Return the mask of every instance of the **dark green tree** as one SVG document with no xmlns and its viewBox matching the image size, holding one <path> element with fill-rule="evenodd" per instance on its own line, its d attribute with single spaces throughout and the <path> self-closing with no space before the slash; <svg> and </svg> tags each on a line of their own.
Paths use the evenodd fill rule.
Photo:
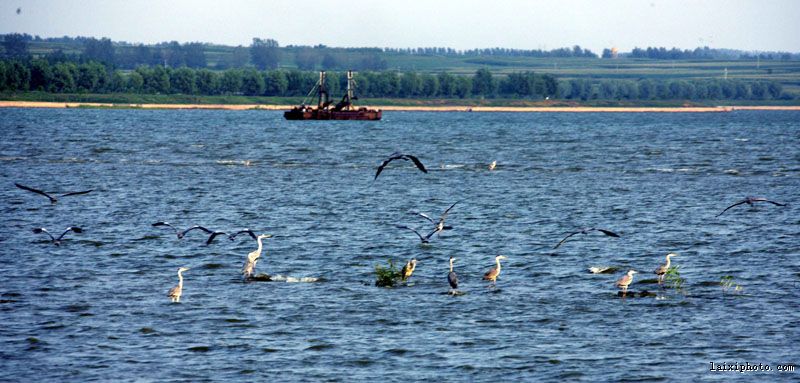
<svg viewBox="0 0 800 383">
<path fill-rule="evenodd" d="M 25 35 L 17 33 L 13 33 L 4 35 L 3 45 L 5 52 L 5 57 L 10 58 L 14 58 L 19 59 L 28 57 L 28 40 Z"/>
<path fill-rule="evenodd" d="M 205 95 L 215 95 L 220 93 L 220 81 L 219 76 L 217 73 L 207 69 L 201 69 L 196 72 L 196 76 L 195 80 L 197 88 L 197 93 Z"/>
<path fill-rule="evenodd" d="M 456 78 L 452 74 L 445 72 L 440 72 L 437 77 L 439 84 L 439 95 L 448 98 L 455 96 L 456 92 Z"/>
<path fill-rule="evenodd" d="M 280 60 L 280 54 L 278 42 L 272 39 L 267 39 L 253 38 L 253 41 L 250 47 L 251 60 L 256 67 L 261 70 L 277 68 Z"/>
<path fill-rule="evenodd" d="M 199 42 L 194 42 L 183 45 L 184 61 L 186 66 L 190 68 L 205 68 L 207 65 L 205 54 L 205 45 Z"/>
<path fill-rule="evenodd" d="M 406 72 L 401 76 L 400 81 L 399 96 L 407 98 L 418 96 L 420 92 L 422 86 L 422 82 L 420 77 L 414 72 Z"/>
<path fill-rule="evenodd" d="M 476 96 L 487 97 L 491 97 L 495 94 L 496 88 L 496 83 L 490 71 L 486 68 L 482 68 L 477 70 L 472 80 L 472 94 Z"/>
<path fill-rule="evenodd" d="M 30 90 L 47 91 L 51 81 L 52 73 L 50 66 L 47 60 L 41 59 L 32 59 L 29 64 L 30 70 Z"/>
<path fill-rule="evenodd" d="M 268 71 L 264 79 L 265 90 L 264 93 L 268 96 L 282 96 L 286 94 L 286 90 L 289 89 L 289 80 L 286 79 L 286 74 L 282 71 L 278 70 Z"/>
<path fill-rule="evenodd" d="M 458 97 L 463 99 L 469 97 L 471 89 L 473 88 L 472 79 L 466 76 L 457 76 L 455 83 L 455 95 Z"/>
<path fill-rule="evenodd" d="M 250 68 L 242 70 L 242 85 L 241 90 L 245 95 L 252 96 L 262 95 L 265 91 L 265 85 L 264 78 L 257 70 Z"/>
<path fill-rule="evenodd" d="M 126 88 L 128 92 L 135 93 L 144 93 L 144 79 L 141 73 L 137 70 L 130 73 L 127 79 Z"/>
<path fill-rule="evenodd" d="M 425 73 L 421 75 L 422 85 L 421 91 L 421 95 L 425 97 L 434 97 L 438 94 L 439 90 L 439 82 L 437 77 L 433 75 Z"/>
<path fill-rule="evenodd" d="M 83 48 L 83 57 L 84 61 L 94 61 L 110 65 L 115 65 L 115 49 L 110 39 L 106 38 L 99 39 L 89 38 L 84 41 Z"/>
<path fill-rule="evenodd" d="M 196 78 L 195 71 L 192 69 L 184 66 L 172 71 L 169 76 L 170 80 L 170 91 L 173 93 L 192 95 L 197 93 Z"/>
<path fill-rule="evenodd" d="M 220 81 L 220 89 L 222 93 L 229 94 L 236 94 L 241 92 L 242 84 L 243 82 L 242 77 L 241 70 L 237 69 L 229 69 L 223 73 L 222 77 Z"/>
<path fill-rule="evenodd" d="M 64 93 L 72 93 L 77 90 L 75 82 L 75 78 L 77 75 L 78 70 L 76 64 L 69 62 L 71 63 L 59 63 L 53 66 L 52 71 L 52 88 L 55 92 Z"/>
</svg>

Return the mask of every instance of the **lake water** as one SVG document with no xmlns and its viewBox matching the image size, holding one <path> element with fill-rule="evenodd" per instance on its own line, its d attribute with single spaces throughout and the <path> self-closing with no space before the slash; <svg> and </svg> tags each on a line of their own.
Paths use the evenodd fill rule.
<svg viewBox="0 0 800 383">
<path fill-rule="evenodd" d="M 800 363 L 800 116 L 799 112 L 663 113 L 387 113 L 380 122 L 286 122 L 278 112 L 45 109 L 0 109 L 0 220 L 0 381 L 50 381 L 550 381 L 799 380 L 800 372 L 777 373 L 777 364 Z M 179 241 L 171 230 L 150 225 L 163 220 L 183 228 L 196 224 L 228 232 L 243 228 L 271 234 L 255 271 L 318 282 L 242 282 L 241 266 L 256 242 L 244 235 L 232 242 L 222 237 L 206 247 L 204 234 L 194 231 Z M 375 287 L 375 265 L 402 264 L 413 257 L 420 261 L 409 283 L 392 289 Z M 446 221 L 454 227 L 423 246 L 412 232 L 394 227 L 399 224 L 428 229 L 415 210 L 435 217 L 457 200 Z M 670 251 L 684 281 L 682 289 L 658 288 L 653 271 Z M 425 175 L 407 161 L 393 161 L 374 182 L 375 168 L 394 150 L 416 155 L 430 169 Z M 772 373 L 711 372 L 710 363 L 770 363 Z M 614 282 L 630 268 L 638 270 L 630 290 L 656 292 L 656 297 L 619 297 Z M 64 197 L 52 206 L 46 198 L 14 187 L 15 182 L 58 193 L 94 189 L 90 194 Z M 84 233 L 68 233 L 60 247 L 30 229 L 43 226 L 58 234 L 69 225 L 82 226 Z M 583 227 L 600 227 L 621 234 L 619 239 L 600 234 L 576 235 L 556 250 L 552 249 L 567 233 Z M 177 283 L 177 268 L 188 266 L 181 303 L 171 303 L 165 293 Z M 738 206 L 715 218 L 721 210 L 751 194 L 787 204 L 784 208 L 766 203 Z M 500 253 L 508 257 L 495 286 L 480 279 Z M 448 295 L 448 257 L 454 256 L 462 295 Z M 615 266 L 612 274 L 589 274 L 590 266 Z M 726 291 L 720 283 L 725 276 L 733 277 Z"/>
</svg>

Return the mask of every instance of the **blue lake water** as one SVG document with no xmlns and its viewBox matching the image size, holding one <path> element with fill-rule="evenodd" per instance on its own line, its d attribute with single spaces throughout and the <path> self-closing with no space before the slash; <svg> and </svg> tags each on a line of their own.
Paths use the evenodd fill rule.
<svg viewBox="0 0 800 383">
<path fill-rule="evenodd" d="M 0 381 L 265 381 L 553 381 L 796 380 L 800 373 L 725 373 L 709 371 L 710 363 L 767 363 L 773 366 L 800 361 L 800 112 L 744 112 L 696 114 L 556 113 L 387 113 L 380 122 L 286 122 L 280 113 L 259 111 L 191 111 L 0 109 L 0 221 Z M 246 227 L 271 235 L 255 271 L 292 278 L 318 278 L 317 283 L 242 282 L 241 266 L 256 242 L 240 236 L 234 243 L 222 237 L 207 247 L 204 234 L 194 231 L 180 241 L 170 230 L 150 225 L 165 220 L 183 228 L 196 224 L 228 232 Z M 420 261 L 408 284 L 391 289 L 375 287 L 374 267 L 390 260 L 402 264 L 413 257 Z M 457 200 L 446 221 L 454 227 L 423 246 L 413 233 L 394 226 L 428 227 L 412 210 L 436 216 Z M 684 281 L 681 291 L 645 282 L 670 251 Z M 620 299 L 613 283 L 630 268 L 638 270 L 630 290 L 655 292 L 657 297 Z M 420 173 L 410 162 L 394 161 L 373 181 L 376 167 L 394 150 L 417 155 L 430 173 Z M 52 206 L 46 198 L 14 187 L 15 182 L 57 193 L 94 189 L 90 194 L 64 197 Z M 173 305 L 166 296 L 180 266 L 188 266 L 181 303 Z M 84 233 L 68 233 L 60 247 L 30 229 L 43 226 L 58 234 L 69 225 L 83 227 Z M 738 206 L 715 218 L 724 208 L 750 194 L 789 204 L 783 208 L 766 203 Z M 446 279 L 449 256 L 454 256 L 462 295 L 450 296 Z M 580 234 L 553 251 L 565 234 L 583 227 L 606 228 L 622 235 Z M 480 280 L 499 254 L 508 256 L 496 285 Z M 590 266 L 617 266 L 613 274 L 589 274 Z M 720 280 L 731 275 L 733 285 L 724 292 Z"/>
</svg>

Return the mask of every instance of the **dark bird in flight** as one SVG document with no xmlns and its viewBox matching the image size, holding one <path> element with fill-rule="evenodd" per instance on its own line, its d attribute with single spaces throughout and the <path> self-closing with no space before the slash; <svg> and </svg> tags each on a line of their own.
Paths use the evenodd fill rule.
<svg viewBox="0 0 800 383">
<path fill-rule="evenodd" d="M 76 233 L 82 233 L 83 230 L 79 227 L 70 226 L 66 228 L 64 232 L 58 237 L 54 237 L 49 231 L 44 228 L 36 228 L 32 229 L 33 233 L 37 234 L 44 233 L 48 235 L 51 239 L 54 245 L 59 246 L 62 239 L 68 232 L 73 231 Z"/>
<path fill-rule="evenodd" d="M 734 207 L 745 203 L 751 206 L 756 202 L 767 202 L 773 204 L 777 206 L 786 206 L 786 204 L 776 202 L 760 197 L 755 197 L 749 196 L 744 199 L 735 203 L 732 205 L 726 208 L 720 213 L 716 217 L 720 216 L 728 210 Z"/>
<path fill-rule="evenodd" d="M 17 15 L 21 14 L 22 10 L 21 7 L 19 7 L 16 9 L 16 13 Z"/>
<path fill-rule="evenodd" d="M 406 161 L 411 160 L 415 165 L 418 169 L 425 173 L 428 172 L 420 160 L 416 157 L 412 155 L 395 152 L 386 159 L 378 166 L 377 171 L 375 175 L 374 180 L 378 178 L 379 175 L 387 164 L 392 161 L 401 159 Z"/>
<path fill-rule="evenodd" d="M 15 183 L 15 186 L 21 189 L 28 191 L 45 196 L 50 200 L 51 204 L 55 204 L 58 199 L 49 194 L 43 191 L 36 189 L 17 183 Z M 61 197 L 77 195 L 85 194 L 89 193 L 93 191 L 93 189 L 84 191 L 72 192 L 59 195 Z"/>
<path fill-rule="evenodd" d="M 447 216 L 449 212 L 456 204 L 461 201 L 457 201 L 453 204 L 443 212 L 438 221 L 434 221 L 431 217 L 423 213 L 417 212 L 413 212 L 411 213 L 416 214 L 426 219 L 434 225 L 434 233 L 441 233 L 441 231 L 448 230 L 452 229 L 452 226 L 447 226 L 444 224 Z"/>
<path fill-rule="evenodd" d="M 180 231 L 175 227 L 169 223 L 164 221 L 158 221 L 160 222 L 153 223 L 152 226 L 157 227 L 161 226 L 165 226 L 169 227 L 173 229 L 178 239 L 182 239 L 188 232 L 195 230 L 200 230 L 208 234 L 212 234 L 207 243 L 210 243 L 217 235 L 226 234 L 222 232 L 218 232 L 210 230 L 204 227 L 199 225 L 195 225 L 188 228 L 182 231 Z"/>
<path fill-rule="evenodd" d="M 599 231 L 608 236 L 615 237 L 621 237 L 615 233 L 608 230 L 596 228 L 584 228 L 580 230 L 570 233 L 553 248 L 556 249 L 569 238 L 574 235 L 579 234 L 587 234 L 593 231 Z"/>
<path fill-rule="evenodd" d="M 227 233 L 219 231 L 212 231 L 206 242 L 206 245 L 210 245 L 214 240 L 217 236 L 221 235 L 225 235 L 229 237 L 230 239 L 230 237 Z"/>
<path fill-rule="evenodd" d="M 241 234 L 247 234 L 255 240 L 257 239 L 257 234 L 256 236 L 255 232 L 250 229 L 244 229 L 236 232 L 228 236 L 231 241 L 234 241 L 237 236 Z"/>
<path fill-rule="evenodd" d="M 401 228 L 410 230 L 414 232 L 419 238 L 422 244 L 423 243 L 429 243 L 430 238 L 438 231 L 435 230 L 424 236 L 419 233 L 416 229 L 403 225 L 396 225 L 397 228 Z"/>
</svg>

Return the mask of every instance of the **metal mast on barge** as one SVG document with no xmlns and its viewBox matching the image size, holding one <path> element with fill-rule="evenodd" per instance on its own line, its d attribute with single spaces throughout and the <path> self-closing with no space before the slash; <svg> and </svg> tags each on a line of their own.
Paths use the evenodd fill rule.
<svg viewBox="0 0 800 383">
<path fill-rule="evenodd" d="M 358 99 L 354 94 L 355 83 L 352 71 L 347 71 L 347 90 L 341 101 L 331 107 L 333 102 L 329 100 L 329 96 L 326 85 L 326 72 L 321 71 L 319 80 L 315 87 L 317 88 L 318 102 L 316 108 L 305 104 L 295 107 L 288 111 L 284 112 L 285 119 L 290 120 L 380 120 L 382 116 L 382 111 L 364 107 L 356 108 L 351 102 Z"/>
</svg>

